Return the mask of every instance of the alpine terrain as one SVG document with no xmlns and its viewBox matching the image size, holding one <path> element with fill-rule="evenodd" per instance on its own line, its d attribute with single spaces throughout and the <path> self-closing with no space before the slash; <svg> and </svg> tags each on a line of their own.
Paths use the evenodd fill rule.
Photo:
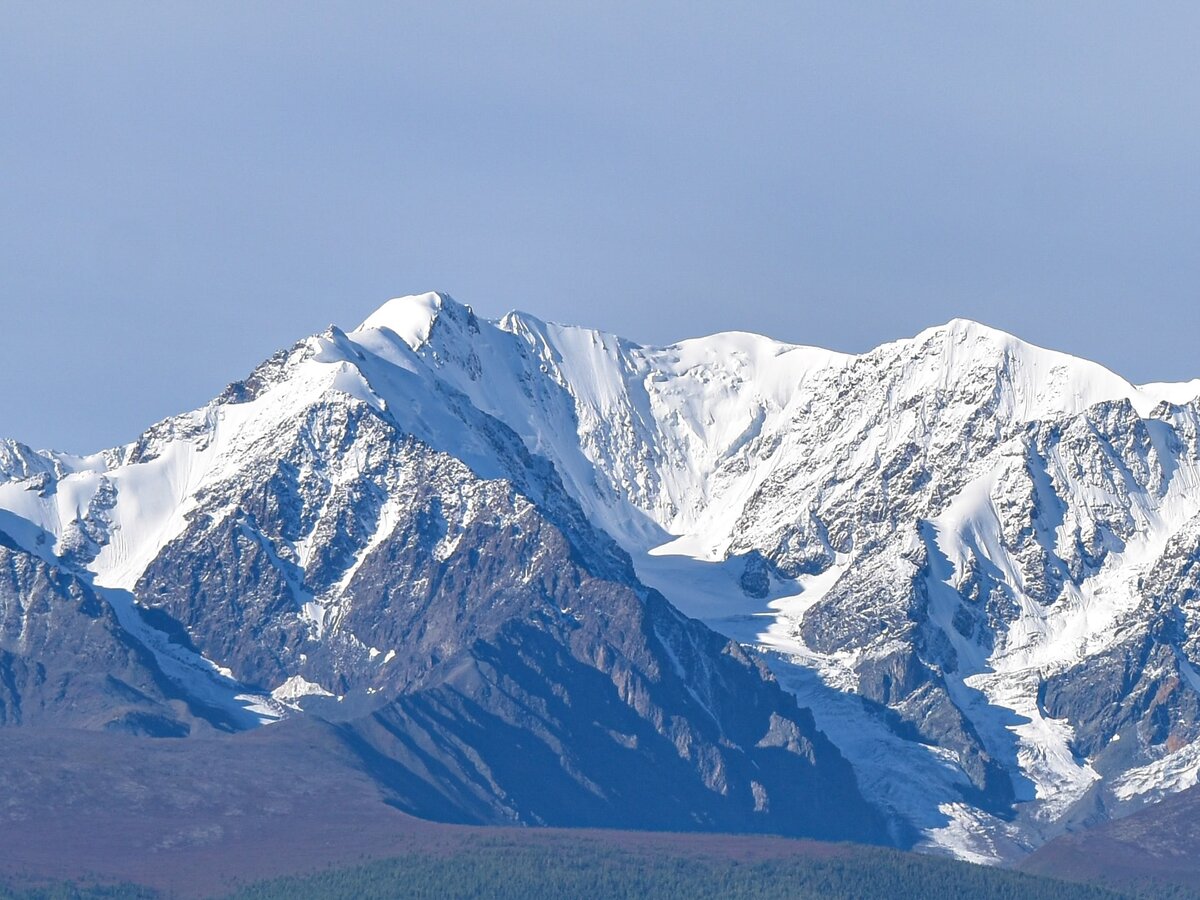
<svg viewBox="0 0 1200 900">
<path fill-rule="evenodd" d="M 128 445 L 84 457 L 0 441 L 0 725 L 114 731 L 165 740 L 292 726 L 281 719 L 311 718 L 367 766 L 400 810 L 441 821 L 779 833 L 914 846 L 981 862 L 1012 862 L 1061 833 L 1122 815 L 1198 782 L 1200 742 L 1200 382 L 1135 386 L 1102 367 L 960 319 L 856 357 L 734 332 L 656 348 L 515 312 L 489 322 L 443 294 L 392 299 L 351 333 L 332 327 L 275 355 L 203 408 L 159 423 Z"/>
</svg>

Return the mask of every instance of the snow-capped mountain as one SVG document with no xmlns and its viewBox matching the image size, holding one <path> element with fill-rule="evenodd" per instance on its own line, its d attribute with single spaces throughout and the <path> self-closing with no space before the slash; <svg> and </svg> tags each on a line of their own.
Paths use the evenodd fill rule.
<svg viewBox="0 0 1200 900">
<path fill-rule="evenodd" d="M 533 454 L 513 431 L 435 377 L 423 360 L 390 331 L 366 327 L 349 336 L 334 328 L 277 355 L 201 410 L 162 422 L 125 447 L 84 459 L 5 444 L 0 489 L 0 723 L 114 729 L 163 738 L 242 729 L 307 712 L 339 723 L 338 737 L 403 810 L 448 821 L 771 832 L 874 841 L 903 839 L 905 829 L 864 801 L 848 763 L 755 656 L 679 612 L 637 579 L 626 551 L 588 521 L 547 458 Z"/>
<path fill-rule="evenodd" d="M 710 794 L 749 798 L 735 813 L 676 796 L 675 807 L 720 825 L 779 827 L 795 797 L 858 795 L 837 772 L 844 754 L 864 794 L 923 845 L 981 861 L 1012 859 L 1076 822 L 1101 819 L 1196 782 L 1200 766 L 1200 600 L 1200 384 L 1135 386 L 1102 367 L 960 320 L 855 357 L 734 332 L 657 348 L 515 312 L 489 323 L 443 294 L 393 299 L 349 334 L 334 328 L 278 354 L 202 410 L 162 422 L 129 446 L 84 458 L 0 443 L 0 530 L 26 566 L 47 566 L 96 593 L 180 694 L 236 723 L 308 710 L 370 723 L 363 733 L 415 771 L 417 745 L 458 760 L 454 806 L 529 821 L 562 821 L 560 811 L 495 801 L 503 791 L 538 793 L 517 774 L 497 775 L 501 754 L 464 766 L 483 730 L 477 708 L 431 694 L 451 683 L 474 703 L 517 687 L 522 709 L 488 707 L 510 726 L 601 675 L 624 704 L 597 720 L 616 747 L 667 741 L 643 772 L 681 758 Z M 567 779 L 616 805 L 625 788 L 605 784 L 620 756 L 591 760 L 577 699 L 531 733 L 576 766 Z M 816 765 L 779 771 L 770 784 L 751 776 L 765 748 L 786 746 Z M 766 663 L 795 700 L 779 700 L 746 650 Z M 151 697 L 137 715 L 190 728 Z M 731 646 L 680 616 L 660 597 L 734 642 Z"/>
</svg>

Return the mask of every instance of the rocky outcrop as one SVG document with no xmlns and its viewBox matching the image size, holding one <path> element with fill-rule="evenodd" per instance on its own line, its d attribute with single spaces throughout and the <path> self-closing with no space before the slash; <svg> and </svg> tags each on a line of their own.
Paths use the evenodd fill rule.
<svg viewBox="0 0 1200 900">
<path fill-rule="evenodd" d="M 21 549 L 11 537 L 0 531 L 0 725 L 75 727 L 129 732 L 148 736 L 177 737 L 213 728 L 204 710 L 188 703 L 184 693 L 165 676 L 150 653 L 122 628 L 112 608 L 83 580 L 64 567 L 48 563 Z"/>
</svg>

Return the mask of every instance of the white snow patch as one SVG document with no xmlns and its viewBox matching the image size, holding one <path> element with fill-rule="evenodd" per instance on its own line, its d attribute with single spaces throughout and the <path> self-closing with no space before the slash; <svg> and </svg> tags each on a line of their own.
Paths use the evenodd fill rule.
<svg viewBox="0 0 1200 900">
<path fill-rule="evenodd" d="M 1195 786 L 1200 780 L 1200 741 L 1184 747 L 1147 765 L 1130 770 L 1115 780 L 1113 787 L 1113 795 L 1124 801 L 1144 796 L 1150 799 L 1157 799 L 1166 794 L 1183 790 Z"/>
<path fill-rule="evenodd" d="M 389 329 L 415 350 L 428 341 L 433 326 L 443 305 L 443 296 L 434 292 L 400 297 L 388 301 L 368 317 L 355 332 L 384 328 Z"/>
<path fill-rule="evenodd" d="M 287 679 L 277 687 L 271 691 L 271 696 L 280 702 L 293 703 L 303 697 L 310 696 L 320 696 L 333 697 L 333 693 L 299 675 L 294 675 Z"/>
</svg>

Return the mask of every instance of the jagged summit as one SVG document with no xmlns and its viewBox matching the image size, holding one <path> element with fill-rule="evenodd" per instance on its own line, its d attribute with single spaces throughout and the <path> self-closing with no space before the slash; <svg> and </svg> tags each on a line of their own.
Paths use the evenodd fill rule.
<svg viewBox="0 0 1200 900">
<path fill-rule="evenodd" d="M 1104 400 L 1128 398 L 1139 412 L 1146 415 L 1159 401 L 1186 402 L 1200 392 L 1200 379 L 1188 384 L 1156 383 L 1136 386 L 1100 364 L 1024 341 L 1009 332 L 963 317 L 927 328 L 910 338 L 898 339 L 857 355 L 779 341 L 754 332 L 734 331 L 719 332 L 660 346 L 646 345 L 589 327 L 549 322 L 527 312 L 514 310 L 487 324 L 522 339 L 540 355 L 556 356 L 558 343 L 576 347 L 589 344 L 616 358 L 633 352 L 647 358 L 674 356 L 692 361 L 701 357 L 714 358 L 731 354 L 760 359 L 795 353 L 813 358 L 821 366 L 848 365 L 856 359 L 884 356 L 918 357 L 926 368 L 927 380 L 952 383 L 968 369 L 995 370 L 1021 397 L 1016 410 L 1030 418 L 1049 412 L 1077 411 Z M 395 298 L 384 304 L 363 322 L 355 332 L 387 327 L 415 351 L 430 341 L 436 322 L 444 316 L 478 332 L 478 323 L 470 306 L 459 303 L 446 293 L 432 292 Z"/>
<path fill-rule="evenodd" d="M 912 369 L 912 385 L 921 390 L 993 380 L 1010 397 L 1010 414 L 1028 420 L 1051 414 L 1078 412 L 1102 401 L 1126 399 L 1144 416 L 1162 399 L 1163 386 L 1139 388 L 1101 364 L 1029 343 L 1007 332 L 968 319 L 954 319 L 944 325 L 928 328 L 911 338 L 888 343 L 864 355 L 869 358 L 892 358 Z"/>
</svg>

